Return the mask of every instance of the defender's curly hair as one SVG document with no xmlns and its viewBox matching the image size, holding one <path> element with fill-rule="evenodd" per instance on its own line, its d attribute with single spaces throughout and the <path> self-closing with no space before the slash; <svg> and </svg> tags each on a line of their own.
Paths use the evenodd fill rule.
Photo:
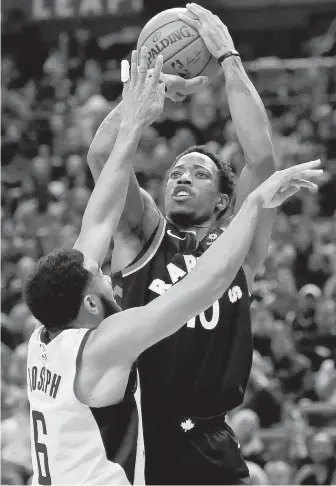
<svg viewBox="0 0 336 486">
<path fill-rule="evenodd" d="M 84 290 L 90 281 L 91 276 L 90 272 L 83 267 L 84 256 L 80 251 L 74 250 L 55 250 L 39 260 L 34 270 L 29 277 L 25 285 L 24 296 L 26 302 L 30 310 L 36 319 L 48 329 L 54 328 L 58 329 L 66 327 L 77 317 L 80 308 Z"/>
<path fill-rule="evenodd" d="M 219 170 L 219 189 L 221 193 L 227 194 L 228 195 L 230 202 L 234 194 L 235 186 L 235 175 L 230 164 L 221 160 L 218 156 L 211 151 L 204 145 L 196 145 L 190 147 L 177 156 L 174 162 L 172 167 L 185 155 L 190 153 L 195 152 L 208 156 L 215 164 Z"/>
</svg>

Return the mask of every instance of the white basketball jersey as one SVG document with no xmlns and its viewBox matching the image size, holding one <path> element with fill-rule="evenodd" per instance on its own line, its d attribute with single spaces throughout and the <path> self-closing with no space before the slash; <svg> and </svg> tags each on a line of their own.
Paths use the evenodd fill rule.
<svg viewBox="0 0 336 486">
<path fill-rule="evenodd" d="M 108 485 L 143 484 L 143 443 L 138 411 L 134 395 L 136 384 L 136 371 L 132 370 L 123 401 L 115 405 L 98 408 L 91 408 L 81 403 L 76 397 L 74 390 L 77 360 L 81 353 L 89 333 L 89 329 L 68 329 L 63 331 L 46 345 L 41 340 L 42 326 L 35 330 L 29 341 L 27 366 L 28 396 L 30 404 L 31 441 L 32 459 L 34 475 L 32 484 L 50 485 L 55 484 Z"/>
</svg>

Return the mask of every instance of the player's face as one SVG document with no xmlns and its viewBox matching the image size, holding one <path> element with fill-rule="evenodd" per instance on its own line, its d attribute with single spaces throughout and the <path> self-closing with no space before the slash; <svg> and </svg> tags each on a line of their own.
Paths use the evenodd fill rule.
<svg viewBox="0 0 336 486">
<path fill-rule="evenodd" d="M 115 313 L 121 310 L 115 299 L 112 286 L 111 279 L 107 276 L 103 274 L 101 270 L 98 266 L 97 262 L 91 260 L 87 260 L 84 265 L 87 270 L 92 274 L 92 278 L 89 291 L 93 294 L 99 298 L 99 305 L 97 304 L 99 311 L 100 316 L 102 319 L 106 318 Z"/>
<path fill-rule="evenodd" d="M 216 165 L 208 156 L 195 152 L 182 156 L 170 171 L 166 189 L 165 205 L 167 217 L 173 221 L 174 223 L 183 227 L 200 224 L 213 220 L 217 213 L 217 207 L 221 200 L 219 189 L 219 171 Z"/>
<path fill-rule="evenodd" d="M 120 310 L 120 308 L 115 299 L 112 286 L 111 279 L 107 276 L 103 274 L 101 270 L 99 270 L 98 275 L 95 276 L 94 280 L 94 284 L 97 294 L 100 298 L 102 308 L 103 318 L 106 318 Z"/>
</svg>

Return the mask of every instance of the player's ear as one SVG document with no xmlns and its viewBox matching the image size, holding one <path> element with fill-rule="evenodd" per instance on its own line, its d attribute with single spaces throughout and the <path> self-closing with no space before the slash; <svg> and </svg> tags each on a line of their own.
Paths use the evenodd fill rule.
<svg viewBox="0 0 336 486">
<path fill-rule="evenodd" d="M 219 213 L 226 209 L 229 203 L 229 198 L 227 194 L 225 194 L 221 193 L 218 199 L 217 207 Z"/>
<path fill-rule="evenodd" d="M 97 296 L 92 294 L 87 294 L 83 299 L 83 303 L 84 307 L 89 313 L 94 315 L 98 315 L 99 311 L 99 300 Z"/>
</svg>

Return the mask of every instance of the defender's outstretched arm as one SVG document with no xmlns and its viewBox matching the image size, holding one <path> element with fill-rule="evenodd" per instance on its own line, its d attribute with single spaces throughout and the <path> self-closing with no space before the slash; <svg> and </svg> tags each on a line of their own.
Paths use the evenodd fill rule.
<svg viewBox="0 0 336 486">
<path fill-rule="evenodd" d="M 154 121 L 163 110 L 164 98 L 164 84 L 158 84 L 162 66 L 162 56 L 159 56 L 151 79 L 146 80 L 147 68 L 146 70 L 147 54 L 143 55 L 140 65 L 140 70 L 138 75 L 137 52 L 133 50 L 131 79 L 124 86 L 123 96 L 124 100 L 123 109 L 123 116 L 115 145 L 99 177 L 89 201 L 83 217 L 81 230 L 75 248 L 83 252 L 86 258 L 97 262 L 101 264 L 105 257 L 112 238 L 118 226 L 125 203 L 132 165 L 131 163 L 144 128 Z"/>
</svg>

